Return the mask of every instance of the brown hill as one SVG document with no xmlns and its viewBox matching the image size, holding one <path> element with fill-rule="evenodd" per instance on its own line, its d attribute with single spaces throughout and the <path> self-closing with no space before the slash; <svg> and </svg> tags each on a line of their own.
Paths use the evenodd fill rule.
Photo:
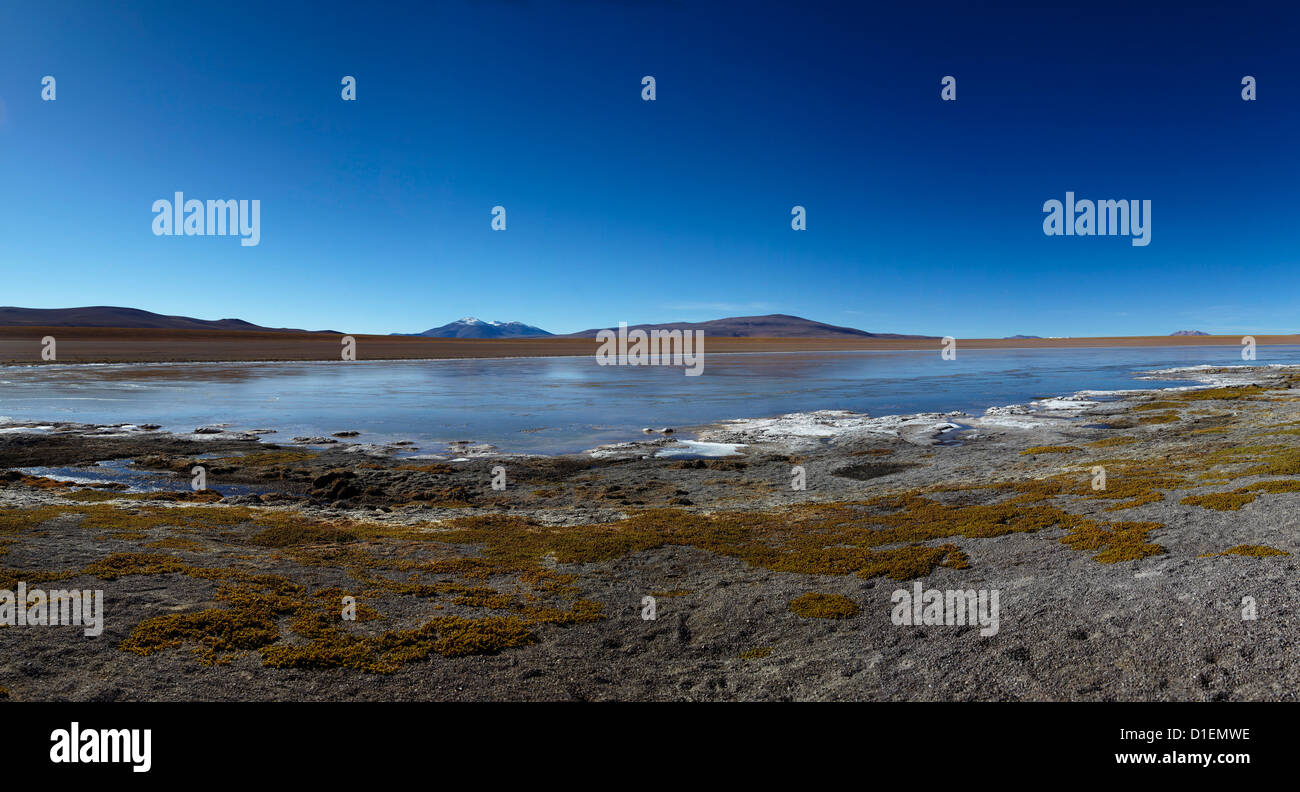
<svg viewBox="0 0 1300 792">
<path fill-rule="evenodd" d="M 0 307 L 0 326 L 21 327 L 90 327 L 144 329 L 279 331 L 284 332 L 310 332 L 291 328 L 267 328 L 237 319 L 204 320 L 181 316 L 162 315 L 138 309 L 109 306 L 86 307 L 59 309 L 36 309 L 16 307 Z M 333 333 L 338 331 L 309 331 L 316 332 Z"/>
<path fill-rule="evenodd" d="M 854 338 L 919 339 L 938 338 L 933 336 L 886 333 L 873 333 L 852 328 L 822 323 L 795 316 L 780 314 L 758 316 L 734 317 L 698 322 L 678 322 L 629 326 L 628 330 L 680 330 L 687 331 L 702 330 L 707 337 L 757 338 Z M 618 332 L 616 327 L 591 329 L 570 334 L 566 337 L 593 337 L 604 328 Z"/>
</svg>

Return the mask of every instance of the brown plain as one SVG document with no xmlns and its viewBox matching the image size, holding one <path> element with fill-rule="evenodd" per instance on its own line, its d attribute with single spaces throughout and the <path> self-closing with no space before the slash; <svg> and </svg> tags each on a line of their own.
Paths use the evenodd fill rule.
<svg viewBox="0 0 1300 792">
<path fill-rule="evenodd" d="M 340 360 L 342 336 L 322 333 L 61 327 L 0 327 L 0 363 L 41 363 L 42 338 L 55 337 L 58 363 L 103 362 L 178 362 Z M 600 345 L 595 339 L 550 337 L 529 339 L 453 339 L 355 334 L 358 360 L 581 356 L 594 354 Z M 859 338 L 846 339 L 705 337 L 704 349 L 709 353 L 798 352 L 870 350 L 941 350 L 940 339 L 893 339 Z M 1241 336 L 1149 336 L 1037 339 L 958 339 L 959 349 L 1179 346 L 1241 346 Z M 1257 345 L 1298 344 L 1300 339 L 1297 335 L 1256 335 Z"/>
</svg>

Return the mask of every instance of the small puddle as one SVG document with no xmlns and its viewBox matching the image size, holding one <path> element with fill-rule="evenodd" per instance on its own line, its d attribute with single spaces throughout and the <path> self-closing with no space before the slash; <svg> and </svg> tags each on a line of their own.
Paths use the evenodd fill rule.
<svg viewBox="0 0 1300 792">
<path fill-rule="evenodd" d="M 958 446 L 964 443 L 963 438 L 960 436 L 974 428 L 969 425 L 953 422 L 956 427 L 945 430 L 940 433 L 940 439 L 936 440 L 936 445 L 947 446 Z"/>
<path fill-rule="evenodd" d="M 744 448 L 745 444 L 720 443 L 694 440 L 677 440 L 673 445 L 662 447 L 653 456 L 657 458 L 669 458 L 685 460 L 726 458 L 745 456 L 738 449 Z"/>
</svg>

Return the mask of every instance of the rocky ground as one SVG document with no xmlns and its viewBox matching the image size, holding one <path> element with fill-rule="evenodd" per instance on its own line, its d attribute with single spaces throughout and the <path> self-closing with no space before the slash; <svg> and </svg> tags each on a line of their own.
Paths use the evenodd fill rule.
<svg viewBox="0 0 1300 792">
<path fill-rule="evenodd" d="M 955 414 L 874 418 L 842 411 L 722 423 L 564 457 L 517 456 L 465 445 L 431 456 L 324 437 L 277 443 L 274 435 L 207 427 L 188 435 L 165 434 L 152 427 L 11 423 L 0 428 L 0 589 L 99 589 L 105 593 L 104 631 L 95 638 L 72 626 L 0 625 L 0 700 L 658 699 L 1294 699 L 1299 686 L 1295 506 L 1300 503 L 1300 368 L 1244 367 L 1161 373 L 1189 381 L 1186 389 L 1064 396 L 974 416 Z M 998 591 L 998 625 L 894 624 L 894 591 L 924 589 Z M 104 461 L 147 478 L 151 488 L 90 479 Z M 202 467 L 208 490 L 191 491 L 195 466 Z"/>
</svg>

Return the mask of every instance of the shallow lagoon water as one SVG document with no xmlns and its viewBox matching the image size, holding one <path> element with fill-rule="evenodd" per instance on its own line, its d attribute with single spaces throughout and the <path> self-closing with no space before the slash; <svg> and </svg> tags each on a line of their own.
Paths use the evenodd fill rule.
<svg viewBox="0 0 1300 792">
<path fill-rule="evenodd" d="M 133 468 L 129 459 L 102 461 L 93 466 L 35 467 L 19 468 L 20 473 L 87 485 L 110 483 L 119 483 L 127 485 L 126 492 L 135 493 L 168 491 L 173 492 L 191 492 L 191 481 L 188 476 Z M 219 489 L 223 495 L 257 495 L 270 492 L 271 488 L 226 483 Z"/>
<path fill-rule="evenodd" d="M 1134 379 L 1139 371 L 1180 366 L 1242 364 L 1239 347 L 1178 347 L 958 350 L 957 360 L 944 361 L 937 350 L 800 353 L 718 354 L 706 356 L 703 375 L 688 378 L 679 367 L 598 366 L 592 357 L 474 360 L 13 366 L 0 368 L 0 415 L 20 420 L 161 424 L 165 430 L 188 432 L 201 425 L 227 424 L 233 429 L 277 429 L 265 441 L 288 443 L 295 436 L 359 430 L 358 442 L 414 441 L 425 452 L 442 452 L 449 441 L 488 443 L 511 452 L 570 453 L 607 443 L 644 438 L 641 427 L 688 427 L 727 419 L 826 409 L 847 409 L 879 415 L 956 410 L 979 414 L 988 408 L 1083 390 L 1145 389 L 1188 384 Z M 1300 346 L 1258 347 L 1256 364 L 1300 364 Z"/>
</svg>

